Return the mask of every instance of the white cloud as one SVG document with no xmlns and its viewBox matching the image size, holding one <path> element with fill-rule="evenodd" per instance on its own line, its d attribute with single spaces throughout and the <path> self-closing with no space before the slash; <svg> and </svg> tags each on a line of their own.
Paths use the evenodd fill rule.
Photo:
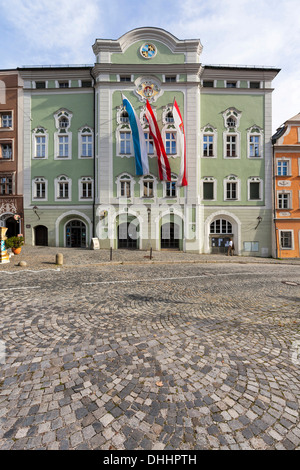
<svg viewBox="0 0 300 470">
<path fill-rule="evenodd" d="M 91 52 L 86 50 L 86 43 L 88 39 L 90 50 L 94 39 L 90 35 L 97 23 L 100 29 L 103 26 L 99 20 L 102 3 L 96 0 L 64 0 L 62 3 L 61 0 L 34 0 L 30 2 L 25 2 L 21 0 L 12 0 L 5 2 L 1 0 L 2 13 L 6 16 L 6 20 L 13 26 L 14 32 L 19 43 L 15 45 L 20 48 L 20 55 L 27 59 L 31 57 L 36 60 L 40 58 L 40 64 L 45 64 L 46 59 L 56 57 L 56 63 L 60 63 L 62 58 L 68 59 L 66 63 L 74 63 L 78 60 L 82 61 Z"/>
</svg>

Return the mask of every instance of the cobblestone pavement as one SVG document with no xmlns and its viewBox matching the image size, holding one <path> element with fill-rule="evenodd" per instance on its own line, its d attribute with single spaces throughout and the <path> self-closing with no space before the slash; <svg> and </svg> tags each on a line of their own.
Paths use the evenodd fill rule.
<svg viewBox="0 0 300 470">
<path fill-rule="evenodd" d="M 27 268 L 18 268 L 15 261 L 0 270 L 1 329 L 0 338 L 5 349 L 0 367 L 0 449 L 116 449 L 120 450 L 271 449 L 300 449 L 300 423 L 299 416 L 300 394 L 300 330 L 300 264 L 263 262 L 241 264 L 241 260 L 217 260 L 213 263 L 194 263 L 186 257 L 175 263 L 173 254 L 151 265 L 141 258 L 139 263 L 131 258 L 131 264 L 97 264 L 86 266 L 90 252 L 64 252 L 67 265 L 59 269 L 52 262 L 54 251 L 40 251 L 31 264 L 30 249 L 22 257 L 28 256 Z"/>
</svg>

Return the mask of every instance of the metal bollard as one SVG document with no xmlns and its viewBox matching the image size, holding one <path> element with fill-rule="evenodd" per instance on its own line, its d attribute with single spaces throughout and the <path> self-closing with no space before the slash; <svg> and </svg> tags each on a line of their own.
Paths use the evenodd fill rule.
<svg viewBox="0 0 300 470">
<path fill-rule="evenodd" d="M 152 246 L 150 249 L 150 260 L 152 260 Z"/>
<path fill-rule="evenodd" d="M 110 248 L 110 261 L 112 261 L 112 248 Z"/>
<path fill-rule="evenodd" d="M 63 254 L 59 253 L 57 254 L 56 255 L 56 265 L 63 265 Z"/>
</svg>

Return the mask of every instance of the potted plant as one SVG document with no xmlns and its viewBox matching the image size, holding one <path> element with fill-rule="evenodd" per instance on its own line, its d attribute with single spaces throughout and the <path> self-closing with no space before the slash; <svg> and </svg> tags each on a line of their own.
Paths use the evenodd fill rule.
<svg viewBox="0 0 300 470">
<path fill-rule="evenodd" d="M 14 254 L 18 254 L 21 252 L 21 248 L 24 243 L 24 237 L 20 236 L 15 236 L 8 238 L 5 242 L 7 250 L 9 248 L 10 248 Z"/>
</svg>

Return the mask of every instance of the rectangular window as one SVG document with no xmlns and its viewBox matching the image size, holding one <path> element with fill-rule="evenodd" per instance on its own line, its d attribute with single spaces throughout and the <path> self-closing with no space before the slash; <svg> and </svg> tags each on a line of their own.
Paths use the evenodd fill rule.
<svg viewBox="0 0 300 470">
<path fill-rule="evenodd" d="M 227 81 L 226 86 L 228 88 L 236 88 L 237 84 L 236 82 L 232 81 Z"/>
<path fill-rule="evenodd" d="M 37 82 L 36 83 L 36 89 L 45 89 L 46 87 L 46 82 L 44 81 L 39 81 Z"/>
<path fill-rule="evenodd" d="M 70 156 L 69 155 L 69 137 L 67 136 L 60 136 L 59 139 L 59 157 L 63 157 L 62 158 Z"/>
<path fill-rule="evenodd" d="M 214 82 L 212 81 L 210 81 L 206 80 L 208 81 L 203 81 L 203 87 L 212 87 L 214 86 Z"/>
<path fill-rule="evenodd" d="M 131 196 L 131 183 L 128 181 L 121 181 L 120 185 L 121 197 L 125 197 L 130 198 Z"/>
<path fill-rule="evenodd" d="M 249 189 L 250 189 L 249 193 L 249 199 L 252 200 L 259 200 L 260 198 L 260 182 L 250 182 Z"/>
<path fill-rule="evenodd" d="M 3 128 L 12 128 L 12 113 L 10 112 L 2 112 L 4 113 L 0 113 L 0 127 Z"/>
<path fill-rule="evenodd" d="M 36 183 L 35 184 L 36 194 L 36 198 L 43 199 L 45 199 L 46 191 L 46 184 L 43 182 L 38 182 Z"/>
<path fill-rule="evenodd" d="M 154 153 L 154 142 L 152 138 L 148 132 L 144 134 L 146 142 L 147 150 L 148 155 L 153 155 Z"/>
<path fill-rule="evenodd" d="M 92 87 L 92 81 L 82 81 L 82 87 L 88 88 Z"/>
<path fill-rule="evenodd" d="M 260 87 L 260 82 L 256 82 L 250 81 L 250 84 L 249 85 L 251 89 L 259 89 Z"/>
<path fill-rule="evenodd" d="M 175 181 L 169 182 L 170 181 L 166 182 L 166 197 L 176 197 L 176 183 Z"/>
<path fill-rule="evenodd" d="M 58 197 L 61 199 L 68 199 L 69 197 L 69 183 L 67 182 L 59 182 L 58 184 L 58 188 L 59 192 Z"/>
<path fill-rule="evenodd" d="M 131 76 L 127 76 L 123 75 L 125 76 L 120 76 L 120 81 L 123 82 L 131 82 Z"/>
<path fill-rule="evenodd" d="M 36 137 L 36 158 L 45 158 L 46 152 L 46 137 L 40 136 L 38 137 Z"/>
<path fill-rule="evenodd" d="M 236 136 L 234 135 L 228 135 L 226 139 L 226 156 L 229 157 L 235 157 L 237 156 L 236 151 Z"/>
<path fill-rule="evenodd" d="M 280 240 L 281 248 L 286 249 L 292 249 L 292 232 L 290 231 L 281 231 L 280 236 Z"/>
<path fill-rule="evenodd" d="M 290 207 L 290 194 L 288 193 L 279 193 L 278 196 L 278 208 L 281 209 L 289 209 Z"/>
<path fill-rule="evenodd" d="M 174 76 L 167 76 L 165 77 L 165 81 L 166 83 L 171 82 L 176 82 L 176 75 Z"/>
<path fill-rule="evenodd" d="M 176 133 L 172 132 L 166 132 L 166 152 L 168 155 L 172 155 L 177 153 L 176 138 Z"/>
<path fill-rule="evenodd" d="M 82 136 L 82 157 L 92 157 L 93 153 L 93 140 L 91 135 L 86 135 L 88 136 Z"/>
<path fill-rule="evenodd" d="M 287 176 L 288 174 L 288 161 L 277 161 L 277 175 L 280 176 Z"/>
<path fill-rule="evenodd" d="M 259 157 L 260 155 L 260 137 L 258 136 L 250 136 L 250 157 Z"/>
<path fill-rule="evenodd" d="M 92 182 L 82 182 L 82 198 L 92 198 Z"/>
<path fill-rule="evenodd" d="M 0 179 L 0 195 L 9 195 L 13 194 L 13 179 L 12 175 L 8 175 L 6 176 L 2 176 Z"/>
<path fill-rule="evenodd" d="M 213 151 L 213 146 L 214 140 L 212 135 L 204 135 L 203 138 L 203 156 L 206 157 L 210 157 L 214 156 Z"/>
<path fill-rule="evenodd" d="M 226 199 L 229 200 L 236 200 L 237 198 L 237 183 L 235 182 L 230 182 L 226 183 Z"/>
<path fill-rule="evenodd" d="M 59 88 L 69 88 L 69 82 L 67 81 L 63 81 L 59 82 Z"/>
<path fill-rule="evenodd" d="M 143 190 L 144 188 L 143 195 L 145 197 L 153 197 L 154 193 L 153 188 L 153 181 L 144 181 Z"/>
<path fill-rule="evenodd" d="M 12 144 L 10 143 L 3 143 L 5 144 L 0 144 L 0 159 L 7 160 L 11 160 L 12 158 Z"/>
<path fill-rule="evenodd" d="M 206 200 L 213 200 L 214 198 L 214 183 L 212 182 L 203 182 L 203 199 Z"/>
<path fill-rule="evenodd" d="M 131 133 L 129 132 L 120 132 L 120 154 L 131 154 Z"/>
</svg>

